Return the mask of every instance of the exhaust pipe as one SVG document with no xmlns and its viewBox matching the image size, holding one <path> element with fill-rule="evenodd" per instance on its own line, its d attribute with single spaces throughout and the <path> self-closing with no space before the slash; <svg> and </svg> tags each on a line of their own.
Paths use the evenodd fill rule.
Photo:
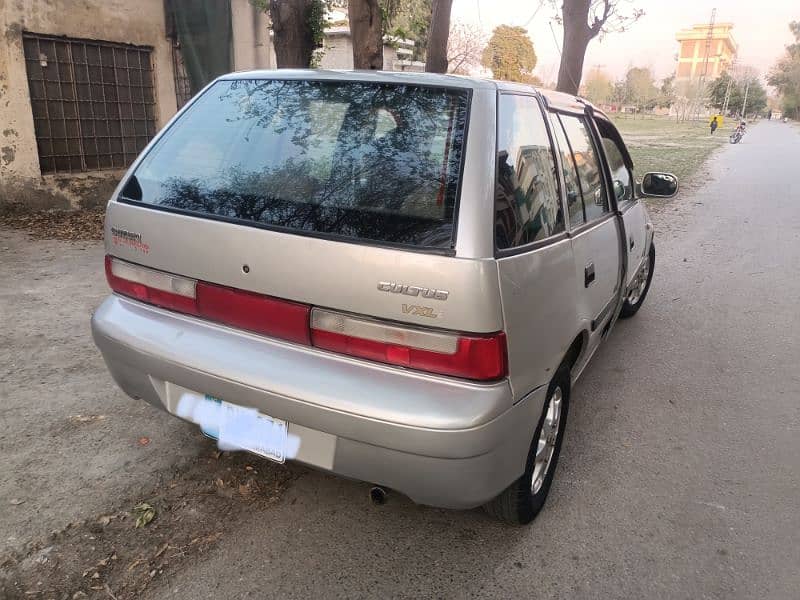
<svg viewBox="0 0 800 600">
<path fill-rule="evenodd" d="M 388 494 L 387 490 L 379 486 L 375 486 L 371 488 L 369 493 L 372 503 L 376 505 L 382 505 L 386 502 Z"/>
</svg>

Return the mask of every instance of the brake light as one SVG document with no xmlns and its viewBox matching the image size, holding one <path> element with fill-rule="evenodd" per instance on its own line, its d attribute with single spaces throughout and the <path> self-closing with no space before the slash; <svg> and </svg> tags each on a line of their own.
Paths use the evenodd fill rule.
<svg viewBox="0 0 800 600">
<path fill-rule="evenodd" d="M 179 312 L 209 319 L 223 324 L 306 345 L 310 344 L 309 320 L 310 306 L 278 299 L 268 296 L 207 283 L 146 268 L 106 256 L 106 272 L 109 285 L 116 292 L 158 306 Z"/>
<path fill-rule="evenodd" d="M 503 332 L 486 335 L 472 335 L 435 331 L 414 327 L 406 327 L 311 307 L 307 305 L 242 290 L 217 285 L 144 267 L 106 255 L 105 268 L 109 285 L 115 292 L 157 306 L 272 337 L 352 356 L 417 370 L 480 381 L 496 380 L 508 375 L 506 338 Z"/>
<path fill-rule="evenodd" d="M 310 306 L 241 290 L 219 286 L 198 281 L 197 288 L 197 303 L 200 316 L 235 327 L 255 332 L 305 345 L 310 345 L 309 317 Z"/>
<path fill-rule="evenodd" d="M 506 343 L 505 333 L 501 332 L 485 336 L 470 336 L 437 332 L 391 325 L 314 308 L 311 315 L 311 338 L 314 346 L 335 352 L 413 369 L 476 380 L 493 380 L 501 378 L 507 374 Z"/>
<path fill-rule="evenodd" d="M 106 256 L 105 261 L 105 270 L 109 286 L 116 292 L 142 301 L 151 304 L 180 312 L 197 315 L 196 296 L 196 280 L 173 275 L 143 267 Z"/>
</svg>

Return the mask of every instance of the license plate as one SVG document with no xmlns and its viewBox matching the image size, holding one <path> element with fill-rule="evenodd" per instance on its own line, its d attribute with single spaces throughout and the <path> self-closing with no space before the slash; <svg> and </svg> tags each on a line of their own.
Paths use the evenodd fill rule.
<svg viewBox="0 0 800 600">
<path fill-rule="evenodd" d="M 203 405 L 195 414 L 202 414 L 199 424 L 204 434 L 217 440 L 220 449 L 225 451 L 242 450 L 250 452 L 283 464 L 286 458 L 288 431 L 288 422 L 259 413 L 256 409 L 239 406 L 206 394 L 202 401 Z"/>
</svg>

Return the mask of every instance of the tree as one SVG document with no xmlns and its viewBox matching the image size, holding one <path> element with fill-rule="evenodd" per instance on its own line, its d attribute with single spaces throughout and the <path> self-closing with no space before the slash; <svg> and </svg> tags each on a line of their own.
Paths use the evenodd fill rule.
<svg viewBox="0 0 800 600">
<path fill-rule="evenodd" d="M 353 47 L 353 63 L 355 69 L 368 69 L 375 70 L 383 68 L 383 12 L 377 0 L 348 0 L 348 15 Z"/>
<path fill-rule="evenodd" d="M 709 98 L 711 106 L 719 110 L 725 108 L 725 98 L 728 94 L 727 110 L 732 114 L 740 114 L 744 111 L 748 114 L 759 113 L 767 107 L 767 97 L 766 90 L 753 73 L 747 73 L 737 79 L 725 71 L 709 85 Z"/>
<path fill-rule="evenodd" d="M 641 67 L 631 67 L 626 74 L 625 83 L 627 94 L 627 101 L 631 103 L 635 107 L 638 112 L 649 110 L 655 107 L 658 99 L 659 91 L 654 83 L 652 74 L 650 69 Z"/>
<path fill-rule="evenodd" d="M 786 53 L 776 64 L 770 73 L 767 82 L 779 92 L 784 114 L 800 119 L 800 21 L 795 21 L 789 24 L 790 30 L 795 38 L 795 42 L 786 46 Z"/>
<path fill-rule="evenodd" d="M 635 9 L 629 14 L 623 14 L 618 10 L 625 0 L 563 0 L 560 20 L 563 27 L 563 36 L 562 53 L 558 77 L 557 90 L 577 95 L 581 80 L 586 49 L 590 41 L 598 35 L 615 31 L 622 31 L 644 14 L 643 10 Z"/>
<path fill-rule="evenodd" d="M 614 85 L 611 79 L 605 72 L 598 69 L 593 69 L 586 79 L 584 96 L 592 102 L 599 105 L 608 104 L 611 100 L 614 94 Z"/>
<path fill-rule="evenodd" d="M 532 72 L 536 65 L 537 59 L 532 42 L 524 28 L 517 26 L 501 25 L 495 28 L 486 48 L 483 52 L 481 62 L 484 66 L 492 70 L 494 78 L 503 80 L 523 82 L 531 82 L 533 78 Z"/>
<path fill-rule="evenodd" d="M 316 41 L 312 21 L 315 11 L 319 9 L 322 0 L 270 0 L 268 8 L 274 39 L 275 54 L 278 68 L 306 68 L 310 66 L 314 49 L 321 40 Z"/>
<path fill-rule="evenodd" d="M 659 89 L 659 93 L 657 101 L 657 106 L 661 108 L 670 108 L 676 102 L 677 92 L 675 86 L 675 76 L 671 74 L 671 76 L 664 78 Z"/>
<path fill-rule="evenodd" d="M 472 69 L 480 65 L 482 53 L 487 43 L 485 34 L 479 26 L 458 22 L 452 25 L 449 36 L 447 57 L 448 67 L 448 72 L 457 74 L 468 75 Z"/>
<path fill-rule="evenodd" d="M 433 0 L 432 5 L 430 35 L 428 42 L 428 48 L 426 64 L 426 71 L 438 73 L 446 73 L 448 69 L 448 40 L 450 29 L 450 19 L 452 4 L 452 0 Z"/>
</svg>

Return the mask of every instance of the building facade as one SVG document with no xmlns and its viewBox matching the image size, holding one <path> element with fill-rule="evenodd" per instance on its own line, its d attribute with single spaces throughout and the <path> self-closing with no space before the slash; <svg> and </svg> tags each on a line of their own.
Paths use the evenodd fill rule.
<svg viewBox="0 0 800 600">
<path fill-rule="evenodd" d="M 679 31 L 676 35 L 676 39 L 680 44 L 676 74 L 676 81 L 686 81 L 697 80 L 704 76 L 706 80 L 713 80 L 730 68 L 736 57 L 738 47 L 731 32 L 733 28 L 733 23 L 720 23 L 714 25 L 709 39 L 709 24 L 695 25 L 690 28 Z"/>
<path fill-rule="evenodd" d="M 0 209 L 16 203 L 32 208 L 66 208 L 104 204 L 121 174 L 151 138 L 191 96 L 179 44 L 164 0 L 22 0 L 0 2 Z M 231 69 L 268 68 L 271 63 L 267 17 L 245 0 L 230 0 Z"/>
</svg>

